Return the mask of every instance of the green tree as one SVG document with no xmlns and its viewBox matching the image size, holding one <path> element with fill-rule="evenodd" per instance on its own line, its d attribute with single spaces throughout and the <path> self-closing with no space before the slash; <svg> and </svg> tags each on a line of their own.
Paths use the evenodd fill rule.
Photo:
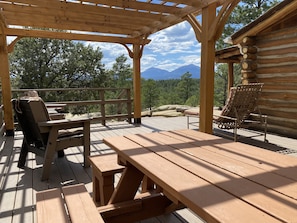
<svg viewBox="0 0 297 223">
<path fill-rule="evenodd" d="M 191 74 L 188 72 L 187 72 L 181 76 L 181 79 L 176 88 L 180 99 L 181 104 L 184 104 L 189 97 L 190 97 L 192 89 L 192 74 Z"/>
<path fill-rule="evenodd" d="M 117 57 L 114 64 L 113 63 L 112 69 L 108 71 L 109 82 L 108 86 L 114 88 L 118 88 L 118 89 L 114 91 L 109 91 L 107 96 L 105 97 L 112 99 L 121 97 L 120 95 L 123 93 L 120 88 L 132 88 L 133 85 L 132 80 L 133 75 L 133 71 L 130 64 L 128 63 L 127 59 L 124 55 L 120 55 L 122 56 Z M 111 114 L 113 114 L 120 110 L 124 111 L 123 108 L 122 108 L 123 104 L 119 104 L 117 105 L 109 104 L 111 105 L 107 105 L 107 112 Z M 123 109 L 118 109 L 120 107 Z M 131 93 L 133 94 L 133 90 Z"/>
<path fill-rule="evenodd" d="M 122 55 L 116 58 L 116 62 L 113 65 L 111 70 L 110 71 L 110 75 L 113 82 L 114 87 L 132 87 L 132 83 L 133 71 L 129 63 L 127 63 L 127 59 L 129 59 L 124 55 Z"/>
<path fill-rule="evenodd" d="M 152 107 L 156 106 L 158 103 L 159 95 L 159 91 L 157 87 L 156 82 L 155 80 L 151 79 L 146 80 L 142 79 L 142 107 L 145 108 L 149 108 L 149 110 L 152 110 Z"/>
<path fill-rule="evenodd" d="M 180 103 L 180 100 L 178 94 L 176 90 L 176 86 L 177 86 L 180 80 L 178 79 L 170 79 L 168 80 L 160 80 L 156 82 L 158 88 L 160 93 L 159 100 L 159 105 L 172 104 L 176 104 Z"/>
<path fill-rule="evenodd" d="M 225 43 L 224 40 L 243 27 L 257 18 L 262 14 L 267 11 L 267 10 L 282 0 L 242 0 L 235 8 L 231 14 L 224 28 L 223 34 L 217 43 L 216 46 L 217 49 L 221 49 L 227 47 L 229 43 Z"/>
<path fill-rule="evenodd" d="M 85 47 L 82 43 L 77 43 L 67 40 L 59 40 L 36 38 L 25 38 L 18 41 L 13 52 L 10 57 L 11 73 L 12 79 L 15 79 L 18 88 L 48 88 L 71 87 L 86 87 L 95 85 L 98 87 L 103 85 L 106 78 L 104 67 L 101 62 L 103 55 L 99 48 L 95 50 L 89 46 Z"/>
</svg>

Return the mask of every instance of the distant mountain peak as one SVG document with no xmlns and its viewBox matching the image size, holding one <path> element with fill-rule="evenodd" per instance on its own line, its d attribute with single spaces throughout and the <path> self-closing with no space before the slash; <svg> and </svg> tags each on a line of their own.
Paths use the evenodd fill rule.
<svg viewBox="0 0 297 223">
<path fill-rule="evenodd" d="M 148 69 L 141 73 L 141 77 L 145 79 L 163 80 L 174 79 L 180 79 L 182 75 L 188 72 L 191 74 L 192 74 L 192 78 L 196 78 L 199 79 L 200 77 L 200 67 L 192 64 L 190 64 L 188 65 L 182 66 L 170 72 L 166 70 L 158 68 L 152 67 Z"/>
</svg>

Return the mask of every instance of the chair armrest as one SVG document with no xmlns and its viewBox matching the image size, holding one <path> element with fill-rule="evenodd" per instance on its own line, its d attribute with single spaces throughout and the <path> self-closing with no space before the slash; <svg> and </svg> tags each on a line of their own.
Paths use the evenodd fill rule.
<svg viewBox="0 0 297 223">
<path fill-rule="evenodd" d="M 38 123 L 40 130 L 42 133 L 49 132 L 51 128 L 55 127 L 56 128 L 60 130 L 65 129 L 69 129 L 82 127 L 89 126 L 92 118 L 82 118 L 78 119 L 70 119 L 52 120 L 44 122 L 40 122 Z"/>
<path fill-rule="evenodd" d="M 44 122 L 40 122 L 37 124 L 41 127 L 50 126 L 56 126 L 63 125 L 71 123 L 72 124 L 79 123 L 90 122 L 92 118 L 81 118 L 79 119 L 64 119 L 52 120 Z"/>
</svg>

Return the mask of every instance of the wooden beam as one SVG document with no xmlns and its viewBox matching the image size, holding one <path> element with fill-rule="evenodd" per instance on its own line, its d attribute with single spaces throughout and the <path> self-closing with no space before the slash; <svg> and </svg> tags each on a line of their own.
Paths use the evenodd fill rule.
<svg viewBox="0 0 297 223">
<path fill-rule="evenodd" d="M 230 93 L 230 88 L 234 86 L 234 67 L 232 62 L 229 62 L 228 65 L 228 93 Z"/>
<path fill-rule="evenodd" d="M 202 38 L 202 29 L 201 25 L 197 20 L 193 14 L 188 14 L 186 18 L 188 22 L 189 22 L 193 29 L 195 33 L 197 41 L 201 42 Z"/>
<path fill-rule="evenodd" d="M 229 16 L 240 0 L 227 0 L 229 1 L 225 1 L 223 5 L 215 19 L 215 20 L 212 25 L 209 32 L 209 38 L 211 39 L 218 40 L 220 37 L 222 33 L 226 22 Z"/>
<path fill-rule="evenodd" d="M 212 4 L 207 7 L 202 9 L 202 29 L 201 56 L 201 65 L 200 88 L 200 101 L 199 124 L 199 130 L 206 133 L 213 134 L 213 129 L 212 125 L 213 121 L 213 117 L 214 83 L 214 73 L 215 51 L 215 43 L 214 39 L 209 39 L 209 32 L 212 25 L 215 20 L 216 16 L 216 4 Z"/>
<path fill-rule="evenodd" d="M 113 43 L 128 44 L 140 44 L 144 45 L 149 43 L 151 41 L 147 39 L 135 38 L 123 37 L 111 36 L 107 36 L 84 33 L 77 33 L 63 32 L 44 30 L 21 29 L 11 28 L 7 28 L 6 27 L 5 32 L 8 36 L 16 36 L 29 37 L 44 38 L 59 39 L 84 41 L 105 42 Z"/>
<path fill-rule="evenodd" d="M 13 115 L 11 99 L 11 86 L 10 81 L 9 64 L 8 53 L 6 36 L 3 31 L 4 27 L 2 23 L 0 22 L 1 29 L 0 40 L 0 68 L 1 66 L 0 72 L 2 91 L 2 99 L 4 110 L 4 118 L 6 133 L 7 136 L 11 136 L 14 135 L 14 126 Z"/>
<path fill-rule="evenodd" d="M 237 4 L 240 0 L 229 0 L 225 1 L 218 14 L 216 13 L 218 2 L 215 2 L 202 9 L 202 24 L 201 61 L 200 93 L 200 102 L 199 129 L 200 131 L 212 134 L 213 132 L 212 122 L 213 118 L 214 82 L 214 74 L 215 52 L 215 42 L 220 36 L 222 32 L 225 23 L 228 17 L 233 9 Z"/>
<path fill-rule="evenodd" d="M 141 61 L 142 52 L 143 48 L 138 44 L 133 44 L 133 79 L 134 99 L 134 123 L 136 124 L 140 124 L 141 122 L 141 67 L 140 69 L 141 64 L 140 59 Z"/>
</svg>

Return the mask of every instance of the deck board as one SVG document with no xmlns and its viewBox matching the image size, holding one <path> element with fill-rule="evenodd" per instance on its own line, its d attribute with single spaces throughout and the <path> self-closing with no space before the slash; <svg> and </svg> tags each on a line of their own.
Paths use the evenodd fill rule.
<svg viewBox="0 0 297 223">
<path fill-rule="evenodd" d="M 92 195 L 92 177 L 91 168 L 82 168 L 83 161 L 82 147 L 73 147 L 65 150 L 66 157 L 62 158 L 55 158 L 51 171 L 49 181 L 41 181 L 42 167 L 41 162 L 43 160 L 30 152 L 24 169 L 18 169 L 17 164 L 22 141 L 22 132 L 16 131 L 14 139 L 11 137 L 4 138 L 0 148 L 0 223 L 4 223 L 8 222 L 15 223 L 37 223 L 35 214 L 36 192 L 51 188 L 59 187 L 72 184 L 84 183 L 89 193 Z M 187 129 L 186 117 L 176 117 L 172 118 L 158 117 L 144 117 L 140 126 L 135 126 L 126 122 L 107 122 L 107 127 L 100 124 L 91 124 L 91 155 L 110 153 L 114 151 L 102 142 L 102 138 L 112 136 L 144 133 L 155 132 L 163 130 L 168 130 Z M 259 147 L 266 148 L 273 151 L 278 151 L 290 156 L 297 157 L 297 140 L 268 134 L 267 137 L 270 143 L 263 143 L 261 136 L 256 136 L 251 139 L 249 138 L 240 137 L 240 140 L 252 143 Z M 203 222 L 188 209 L 183 209 L 171 214 L 144 220 L 138 223 L 163 223 L 161 222 L 180 223 L 184 222 L 199 223 Z M 116 174 L 116 182 L 119 178 L 121 174 Z M 238 134 L 247 134 L 240 130 Z M 195 125 L 190 128 L 197 128 Z"/>
</svg>

